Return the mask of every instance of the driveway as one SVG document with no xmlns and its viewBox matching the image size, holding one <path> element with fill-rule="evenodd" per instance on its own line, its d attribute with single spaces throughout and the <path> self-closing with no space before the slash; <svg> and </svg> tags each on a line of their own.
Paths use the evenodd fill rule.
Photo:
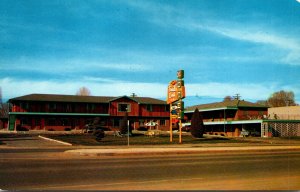
<svg viewBox="0 0 300 192">
<path fill-rule="evenodd" d="M 0 148 L 6 147 L 13 148 L 38 148 L 57 147 L 65 147 L 66 145 L 53 141 L 46 140 L 41 138 L 37 135 L 25 135 L 27 134 L 22 135 L 8 134 L 2 134 L 4 135 L 0 135 Z"/>
</svg>

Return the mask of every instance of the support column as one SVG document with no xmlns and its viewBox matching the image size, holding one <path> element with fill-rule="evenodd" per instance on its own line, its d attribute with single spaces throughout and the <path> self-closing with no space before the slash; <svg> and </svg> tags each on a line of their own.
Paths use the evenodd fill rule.
<svg viewBox="0 0 300 192">
<path fill-rule="evenodd" d="M 173 142 L 173 138 L 172 125 L 172 121 L 171 112 L 170 114 L 170 123 L 169 121 L 170 127 L 170 142 Z M 170 112 L 171 110 L 172 105 L 170 103 Z"/>
</svg>

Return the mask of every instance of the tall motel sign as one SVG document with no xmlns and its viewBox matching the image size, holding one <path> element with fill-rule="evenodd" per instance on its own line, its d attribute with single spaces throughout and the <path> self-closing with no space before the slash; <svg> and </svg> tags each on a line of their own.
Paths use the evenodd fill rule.
<svg viewBox="0 0 300 192">
<path fill-rule="evenodd" d="M 178 70 L 177 73 L 177 80 L 173 80 L 169 83 L 168 88 L 167 102 L 170 106 L 170 142 L 173 142 L 173 124 L 175 124 L 179 123 L 179 143 L 182 143 L 182 121 L 184 117 L 184 102 L 182 101 L 185 97 L 185 92 L 184 79 L 183 81 L 184 75 L 184 70 Z"/>
</svg>

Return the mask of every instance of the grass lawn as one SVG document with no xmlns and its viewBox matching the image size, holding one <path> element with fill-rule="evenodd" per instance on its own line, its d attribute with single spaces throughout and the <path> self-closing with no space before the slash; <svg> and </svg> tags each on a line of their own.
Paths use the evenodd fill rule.
<svg viewBox="0 0 300 192">
<path fill-rule="evenodd" d="M 39 133 L 22 132 L 18 133 L 11 133 L 7 134 L 3 133 L 0 134 L 0 145 L 3 144 L 2 139 L 8 138 L 29 137 L 40 135 L 50 138 L 70 143 L 74 145 L 93 146 L 126 146 L 128 141 L 127 136 L 119 137 L 108 134 L 99 142 L 95 140 L 95 136 L 91 134 L 82 134 L 69 132 L 61 133 L 45 133 L 47 134 Z M 233 146 L 245 145 L 249 146 L 250 145 L 300 145 L 300 137 L 272 137 L 268 138 L 254 137 L 245 137 L 231 138 L 221 137 L 209 136 L 202 138 L 197 139 L 192 137 L 191 135 L 183 134 L 182 137 L 182 144 L 196 144 L 214 146 L 226 146 L 235 145 Z M 174 145 L 174 146 L 179 144 L 179 138 L 178 134 L 173 134 L 173 141 L 171 144 L 169 135 L 165 133 L 164 135 L 154 136 L 150 137 L 140 133 L 135 133 L 129 138 L 130 142 L 130 145 L 150 145 Z"/>
<path fill-rule="evenodd" d="M 101 146 L 112 146 L 127 145 L 128 140 L 127 136 L 119 137 L 111 135 L 106 135 L 102 140 L 98 142 L 92 134 L 69 134 L 65 135 L 46 135 L 46 137 L 63 141 L 77 145 Z M 170 138 L 168 135 L 164 135 L 152 137 L 150 137 L 143 135 L 132 135 L 129 139 L 130 145 L 173 145 L 178 144 L 179 140 L 179 135 L 173 135 L 173 141 L 174 142 L 170 143 Z M 189 135 L 182 135 L 182 143 L 187 144 L 199 144 L 234 143 L 248 143 L 248 141 L 232 139 L 228 138 L 212 137 L 207 137 L 196 139 Z"/>
</svg>

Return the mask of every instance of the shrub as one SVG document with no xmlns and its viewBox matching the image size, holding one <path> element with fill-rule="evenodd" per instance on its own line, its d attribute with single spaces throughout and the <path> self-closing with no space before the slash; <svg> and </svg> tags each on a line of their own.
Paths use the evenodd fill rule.
<svg viewBox="0 0 300 192">
<path fill-rule="evenodd" d="M 100 130 L 95 130 L 93 134 L 96 138 L 95 137 L 96 141 L 100 141 L 101 139 L 105 137 L 105 132 L 103 130 L 99 129 Z"/>
<path fill-rule="evenodd" d="M 196 108 L 193 114 L 191 121 L 191 126 L 190 131 L 191 129 L 191 135 L 196 138 L 200 138 L 203 137 L 204 131 L 203 117 L 202 116 L 198 109 L 199 108 Z"/>
<path fill-rule="evenodd" d="M 23 127 L 19 125 L 18 125 L 16 129 L 18 131 L 28 131 L 30 130 L 25 127 Z"/>
<path fill-rule="evenodd" d="M 138 131 L 147 131 L 149 129 L 145 127 L 140 127 L 139 126 Z"/>
</svg>

